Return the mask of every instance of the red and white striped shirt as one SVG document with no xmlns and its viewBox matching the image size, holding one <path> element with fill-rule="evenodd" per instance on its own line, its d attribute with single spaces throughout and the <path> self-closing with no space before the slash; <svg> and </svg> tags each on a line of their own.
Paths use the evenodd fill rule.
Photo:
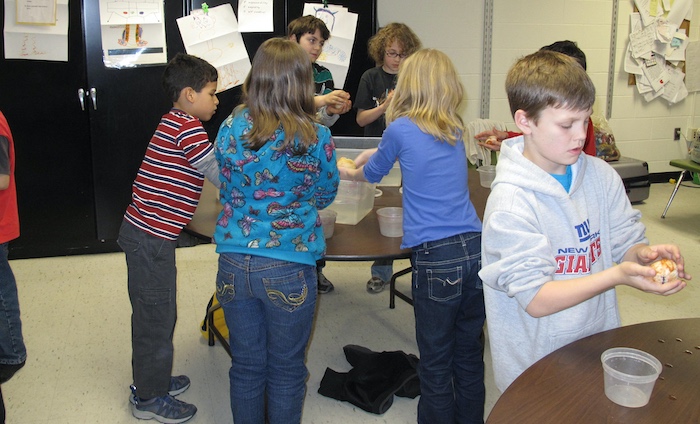
<svg viewBox="0 0 700 424">
<path fill-rule="evenodd" d="M 213 147 L 199 119 L 177 109 L 172 110 L 163 116 L 149 144 L 133 185 L 132 202 L 127 208 L 124 218 L 140 229 L 154 236 L 171 240 L 176 240 L 182 229 L 191 219 L 197 207 L 203 186 L 204 175 L 193 166 L 208 155 L 213 154 Z"/>
</svg>

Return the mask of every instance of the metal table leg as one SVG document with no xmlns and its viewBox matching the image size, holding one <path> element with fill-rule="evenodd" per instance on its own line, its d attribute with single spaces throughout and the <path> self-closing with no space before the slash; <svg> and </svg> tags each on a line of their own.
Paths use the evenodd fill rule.
<svg viewBox="0 0 700 424">
<path fill-rule="evenodd" d="M 668 202 L 661 216 L 662 219 L 665 219 L 665 216 L 676 194 L 683 179 L 684 175 L 687 171 L 688 170 L 682 170 L 680 174 L 677 182 L 672 193 Z"/>
<path fill-rule="evenodd" d="M 409 297 L 396 289 L 395 284 L 397 278 L 411 272 L 412 268 L 409 266 L 408 268 L 404 269 L 393 274 L 390 280 L 390 309 L 395 309 L 395 297 L 398 296 L 398 297 L 413 306 L 413 300 Z"/>
</svg>

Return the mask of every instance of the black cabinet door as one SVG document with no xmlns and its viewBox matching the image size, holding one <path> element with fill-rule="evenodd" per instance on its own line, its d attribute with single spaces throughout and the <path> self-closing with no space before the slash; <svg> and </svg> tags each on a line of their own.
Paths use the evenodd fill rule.
<svg viewBox="0 0 700 424">
<path fill-rule="evenodd" d="M 101 240 L 113 240 L 117 238 L 124 212 L 130 200 L 132 184 L 148 143 L 162 115 L 166 113 L 172 105 L 162 89 L 161 78 L 165 65 L 148 66 L 120 69 L 105 67 L 102 55 L 102 42 L 98 1 L 86 0 L 84 4 L 84 29 L 88 87 L 97 91 L 97 110 L 90 110 L 90 131 L 91 135 L 97 228 L 97 237 Z M 165 12 L 166 38 L 168 58 L 172 58 L 177 52 L 185 51 L 175 21 L 184 14 L 184 2 L 170 1 L 164 2 Z"/>
<path fill-rule="evenodd" d="M 61 255 L 84 252 L 89 244 L 95 240 L 95 221 L 92 179 L 92 162 L 89 137 L 89 113 L 81 109 L 77 89 L 86 89 L 81 24 L 81 2 L 71 0 L 68 42 L 68 62 L 5 59 L 4 50 L 0 55 L 0 108 L 7 117 L 15 140 L 16 156 L 16 175 L 21 236 L 10 244 L 10 256 L 14 258 Z M 0 6 L 0 22 L 4 22 L 4 8 Z M 0 49 L 4 49 L 4 42 L 0 42 Z"/>
</svg>

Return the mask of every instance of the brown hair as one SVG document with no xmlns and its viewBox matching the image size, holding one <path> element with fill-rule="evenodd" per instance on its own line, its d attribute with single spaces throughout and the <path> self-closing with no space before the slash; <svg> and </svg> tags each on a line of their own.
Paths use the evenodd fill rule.
<svg viewBox="0 0 700 424">
<path fill-rule="evenodd" d="M 540 50 L 518 60 L 508 72 L 506 80 L 506 90 L 512 115 L 518 110 L 523 110 L 527 116 L 537 122 L 540 114 L 546 107 L 564 108 L 574 110 L 586 110 L 591 109 L 595 100 L 595 87 L 584 69 L 574 58 L 554 51 Z"/>
<path fill-rule="evenodd" d="M 287 37 L 294 35 L 297 42 L 303 35 L 308 33 L 313 34 L 318 30 L 319 30 L 324 41 L 330 39 L 330 33 L 324 21 L 312 15 L 307 15 L 302 17 L 295 19 L 288 24 L 287 33 Z"/>
<path fill-rule="evenodd" d="M 306 53 L 297 43 L 281 38 L 272 38 L 264 42 L 257 51 L 252 62 L 252 67 L 243 85 L 243 95 L 242 104 L 237 107 L 233 114 L 247 107 L 253 122 L 253 129 L 244 136 L 250 149 L 257 150 L 264 145 L 281 125 L 285 133 L 285 139 L 282 148 L 294 144 L 294 138 L 298 137 L 304 153 L 306 147 L 316 141 L 315 112 L 313 93 L 313 77 L 312 68 Z"/>
<path fill-rule="evenodd" d="M 406 25 L 402 23 L 391 23 L 381 28 L 368 42 L 368 54 L 376 63 L 378 67 L 384 64 L 385 50 L 396 40 L 401 47 L 403 53 L 409 56 L 421 48 L 421 41 L 413 31 Z"/>
<path fill-rule="evenodd" d="M 445 53 L 434 49 L 422 49 L 407 58 L 402 64 L 393 98 L 386 112 L 386 118 L 387 126 L 391 121 L 404 116 L 410 118 L 423 132 L 435 136 L 437 140 L 445 141 L 453 145 L 462 138 L 465 129 L 462 119 L 457 110 L 463 100 L 464 89 L 453 63 Z"/>
</svg>

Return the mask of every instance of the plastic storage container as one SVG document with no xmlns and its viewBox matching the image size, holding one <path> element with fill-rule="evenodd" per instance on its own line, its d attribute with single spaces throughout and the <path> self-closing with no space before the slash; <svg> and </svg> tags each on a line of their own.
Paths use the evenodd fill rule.
<svg viewBox="0 0 700 424">
<path fill-rule="evenodd" d="M 365 182 L 341 180 L 335 200 L 327 209 L 337 212 L 336 223 L 343 224 L 354 225 L 361 221 L 374 207 L 375 191 L 375 185 Z"/>
<path fill-rule="evenodd" d="M 382 186 L 401 186 L 401 174 L 399 162 L 395 162 L 393 167 L 391 170 L 377 185 Z M 354 160 L 363 150 L 363 149 L 337 148 L 336 151 L 336 158 L 345 157 Z"/>
<path fill-rule="evenodd" d="M 607 349 L 601 356 L 601 360 L 604 370 L 604 388 L 606 396 L 612 401 L 622 406 L 635 408 L 644 406 L 648 403 L 655 383 L 662 369 L 660 361 L 649 353 L 636 349 L 624 347 Z"/>
<path fill-rule="evenodd" d="M 377 210 L 378 219 L 380 231 L 381 234 L 386 237 L 402 237 L 403 235 L 402 225 L 403 215 L 403 209 L 400 207 L 385 207 Z"/>
</svg>

